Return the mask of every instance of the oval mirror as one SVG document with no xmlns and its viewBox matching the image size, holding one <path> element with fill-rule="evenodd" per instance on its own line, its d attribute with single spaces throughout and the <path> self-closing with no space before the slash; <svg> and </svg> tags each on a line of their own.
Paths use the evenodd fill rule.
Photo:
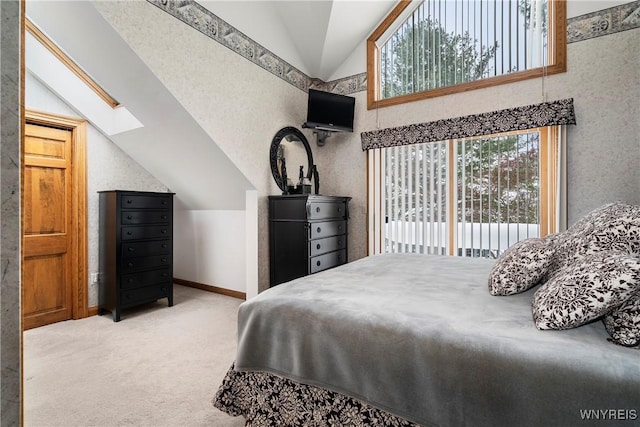
<svg viewBox="0 0 640 427">
<path fill-rule="evenodd" d="M 271 143 L 270 152 L 270 163 L 272 174 L 277 185 L 284 194 L 288 194 L 286 178 L 290 179 L 294 184 L 298 183 L 301 165 L 303 167 L 304 175 L 311 181 L 313 174 L 313 159 L 311 149 L 307 139 L 301 131 L 294 127 L 286 127 L 279 130 L 274 137 Z"/>
</svg>

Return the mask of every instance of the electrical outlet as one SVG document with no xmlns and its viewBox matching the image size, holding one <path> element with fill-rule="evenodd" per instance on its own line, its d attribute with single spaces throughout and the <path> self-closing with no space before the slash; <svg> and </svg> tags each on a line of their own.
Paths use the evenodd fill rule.
<svg viewBox="0 0 640 427">
<path fill-rule="evenodd" d="M 90 278 L 92 284 L 94 283 L 98 283 L 99 279 L 99 273 L 95 272 L 97 273 L 91 273 Z"/>
</svg>

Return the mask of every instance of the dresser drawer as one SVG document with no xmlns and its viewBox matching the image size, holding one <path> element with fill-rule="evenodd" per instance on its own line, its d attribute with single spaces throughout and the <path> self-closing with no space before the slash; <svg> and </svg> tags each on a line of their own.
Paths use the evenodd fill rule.
<svg viewBox="0 0 640 427">
<path fill-rule="evenodd" d="M 310 270 L 311 274 L 346 263 L 346 250 L 340 250 L 338 251 L 332 252 L 314 257 L 310 259 Z"/>
<path fill-rule="evenodd" d="M 172 257 L 168 254 L 167 255 L 159 255 L 143 257 L 127 258 L 122 258 L 121 263 L 122 268 L 121 272 L 126 273 L 141 270 L 148 269 L 171 266 Z"/>
<path fill-rule="evenodd" d="M 341 249 L 346 249 L 346 235 L 340 235 L 338 236 L 330 237 L 322 239 L 315 240 L 309 241 L 309 256 L 313 257 L 324 253 L 331 252 Z"/>
<path fill-rule="evenodd" d="M 143 226 L 134 227 L 136 226 L 121 227 L 121 238 L 123 241 L 128 240 L 135 240 L 152 238 L 169 237 L 171 236 L 171 230 L 170 226 L 165 225 L 163 226 Z"/>
<path fill-rule="evenodd" d="M 121 205 L 122 209 L 138 208 L 143 209 L 155 209 L 172 207 L 172 196 L 158 196 L 123 194 L 121 197 Z"/>
<path fill-rule="evenodd" d="M 172 289 L 172 283 L 162 284 L 153 286 L 149 286 L 137 289 L 125 290 L 121 292 L 121 303 L 123 308 L 126 308 L 127 306 L 136 305 L 142 302 L 150 301 L 169 296 Z"/>
<path fill-rule="evenodd" d="M 126 257 L 135 257 L 169 253 L 172 251 L 172 244 L 171 240 L 151 240 L 153 241 L 133 242 L 129 242 L 121 244 L 122 251 L 121 256 Z"/>
<path fill-rule="evenodd" d="M 346 202 L 324 202 L 310 201 L 307 205 L 307 209 L 308 219 L 313 220 L 336 218 L 345 218 L 346 214 Z"/>
<path fill-rule="evenodd" d="M 171 268 L 162 268 L 162 269 L 122 275 L 120 282 L 120 288 L 137 288 L 157 284 L 168 282 L 169 283 L 173 281 L 171 270 Z"/>
<path fill-rule="evenodd" d="M 157 211 L 149 210 L 147 211 L 122 211 L 121 216 L 121 221 L 122 225 L 149 224 L 154 224 L 169 223 L 171 219 L 170 211 L 166 210 L 162 211 Z"/>
<path fill-rule="evenodd" d="M 346 233 L 347 229 L 346 225 L 346 221 L 342 220 L 343 221 L 331 221 L 311 223 L 310 225 L 310 239 L 318 239 L 337 235 Z"/>
</svg>

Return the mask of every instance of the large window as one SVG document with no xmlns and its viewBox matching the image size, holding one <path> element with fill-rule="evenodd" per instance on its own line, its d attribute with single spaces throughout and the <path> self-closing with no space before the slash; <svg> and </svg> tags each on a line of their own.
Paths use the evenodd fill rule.
<svg viewBox="0 0 640 427">
<path fill-rule="evenodd" d="M 368 69 L 368 107 L 372 108 L 400 103 L 565 71 L 566 5 L 564 0 L 424 0 L 420 1 L 402 1 L 367 41 Z"/>
<path fill-rule="evenodd" d="M 375 211 L 377 229 L 373 230 L 370 252 L 410 252 L 480 257 L 496 257 L 511 244 L 526 238 L 543 236 L 558 231 L 559 130 L 556 126 L 480 137 L 390 147 L 370 152 L 370 199 L 378 201 L 369 207 Z"/>
</svg>

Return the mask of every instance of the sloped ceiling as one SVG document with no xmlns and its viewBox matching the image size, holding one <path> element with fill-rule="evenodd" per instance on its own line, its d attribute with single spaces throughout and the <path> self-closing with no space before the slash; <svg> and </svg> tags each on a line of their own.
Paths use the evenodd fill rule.
<svg viewBox="0 0 640 427">
<path fill-rule="evenodd" d="M 335 76 L 336 71 L 355 50 L 364 47 L 364 41 L 392 9 L 397 4 L 397 0 L 244 0 L 238 1 L 198 0 L 198 3 L 216 15 L 309 76 L 326 81 L 347 76 Z"/>
<path fill-rule="evenodd" d="M 124 151 L 164 184 L 176 193 L 179 206 L 192 210 L 243 210 L 245 202 L 245 190 L 256 189 L 160 81 L 106 21 L 89 1 L 27 1 L 27 16 L 72 58 L 97 81 L 108 82 L 107 91 L 132 113 L 144 126 L 136 129 L 107 136 Z M 96 54 L 95 46 L 100 46 L 100 53 Z M 65 94 L 57 93 L 64 100 Z"/>
</svg>

